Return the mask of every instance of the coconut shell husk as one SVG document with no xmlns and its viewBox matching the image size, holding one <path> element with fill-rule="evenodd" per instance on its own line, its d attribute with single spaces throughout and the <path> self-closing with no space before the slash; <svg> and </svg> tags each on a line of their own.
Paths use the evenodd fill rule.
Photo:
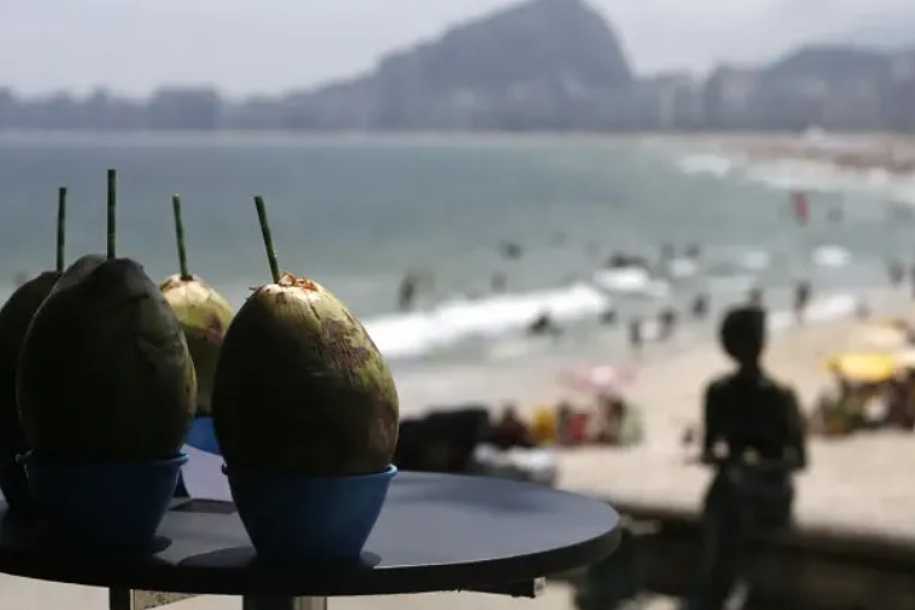
<svg viewBox="0 0 915 610">
<path fill-rule="evenodd" d="M 316 282 L 284 274 L 279 283 L 262 286 L 252 294 L 234 318 L 224 342 L 214 384 L 213 413 L 219 443 L 229 468 L 236 466 L 303 473 L 316 476 L 354 475 L 381 472 L 390 465 L 396 443 L 398 430 L 398 399 L 393 379 L 385 361 L 364 328 L 341 301 Z"/>
<path fill-rule="evenodd" d="M 20 286 L 9 298 L 0 311 L 0 455 L 5 454 L 11 457 L 28 449 L 19 419 L 19 415 L 16 397 L 16 376 L 21 348 L 29 326 L 35 314 L 61 276 L 57 271 L 47 271 Z"/>
<path fill-rule="evenodd" d="M 171 458 L 179 452 L 193 416 L 196 400 L 196 383 L 193 366 L 179 323 L 156 285 L 146 275 L 139 264 L 129 259 L 104 259 L 94 256 L 81 258 L 65 272 L 35 316 L 24 341 L 17 378 L 17 392 L 20 415 L 28 444 L 36 451 L 74 461 L 99 462 L 134 462 Z"/>
<path fill-rule="evenodd" d="M 199 277 L 195 276 L 185 279 L 178 273 L 166 279 L 160 286 L 161 291 L 172 308 L 181 326 L 195 367 L 198 388 L 197 397 L 197 416 L 211 416 L 211 401 L 213 381 L 221 347 L 227 330 L 233 316 L 232 307 L 223 297 Z"/>
</svg>

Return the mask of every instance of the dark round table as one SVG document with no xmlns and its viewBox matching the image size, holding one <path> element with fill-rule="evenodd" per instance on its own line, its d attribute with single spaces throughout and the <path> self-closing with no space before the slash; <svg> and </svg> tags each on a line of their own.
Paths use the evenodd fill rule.
<svg viewBox="0 0 915 610">
<path fill-rule="evenodd" d="M 403 472 L 394 479 L 388 497 L 358 565 L 311 564 L 280 565 L 260 563 L 232 503 L 208 500 L 176 500 L 159 530 L 160 536 L 152 553 L 114 553 L 62 545 L 46 532 L 42 523 L 25 523 L 0 509 L 0 571 L 15 575 L 110 588 L 112 609 L 151 607 L 155 602 L 141 601 L 133 593 L 141 591 L 243 595 L 245 609 L 326 607 L 326 597 L 459 590 L 473 590 L 532 596 L 539 577 L 596 562 L 613 552 L 619 537 L 619 516 L 603 502 L 535 485 L 492 478 Z"/>
</svg>

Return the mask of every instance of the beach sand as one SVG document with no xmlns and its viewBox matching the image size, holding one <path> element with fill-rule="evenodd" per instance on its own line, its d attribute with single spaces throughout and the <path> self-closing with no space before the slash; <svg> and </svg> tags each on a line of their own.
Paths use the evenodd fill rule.
<svg viewBox="0 0 915 610">
<path fill-rule="evenodd" d="M 680 440 L 688 426 L 700 429 L 703 392 L 709 380 L 734 368 L 714 341 L 710 328 L 706 339 L 687 348 L 652 346 L 655 351 L 623 364 L 637 369 L 637 379 L 627 388 L 626 397 L 641 407 L 646 439 L 632 448 L 587 447 L 558 450 L 559 487 L 628 503 L 646 503 L 698 510 L 711 473 L 705 468 L 690 462 L 699 448 L 686 449 Z M 907 465 L 915 462 L 915 435 L 883 429 L 837 439 L 811 438 L 809 442 L 809 468 L 798 476 L 795 515 L 799 523 L 908 537 L 915 543 L 915 495 Z M 864 322 L 850 318 L 793 326 L 772 334 L 764 359 L 767 371 L 775 378 L 794 387 L 804 410 L 809 413 L 819 392 L 832 385 L 831 375 L 824 365 L 829 356 L 841 351 L 874 349 L 880 344 L 874 339 L 885 336 L 881 324 L 888 316 L 905 317 L 909 306 L 898 298 L 881 306 L 881 313 Z M 492 405 L 496 416 L 502 402 L 514 398 L 521 413 L 531 413 L 536 406 L 565 398 L 583 401 L 587 396 L 571 391 L 560 382 L 556 363 L 538 357 L 522 362 L 506 363 L 490 374 L 475 369 L 442 371 L 435 382 L 411 380 L 399 384 L 405 416 L 423 412 L 428 405 L 456 403 L 454 397 Z"/>
<path fill-rule="evenodd" d="M 657 503 L 698 510 L 710 475 L 706 468 L 686 463 L 695 452 L 685 450 L 680 441 L 685 426 L 699 424 L 705 381 L 731 369 L 731 365 L 714 345 L 709 344 L 660 362 L 644 370 L 629 395 L 644 408 L 646 439 L 641 445 L 630 449 L 587 448 L 560 451 L 560 487 L 626 501 Z M 915 495 L 907 465 L 915 461 L 915 437 L 911 433 L 875 430 L 837 439 L 811 438 L 809 442 L 809 468 L 797 478 L 796 516 L 798 523 L 911 538 L 915 543 Z M 811 408 L 819 391 L 830 384 L 830 376 L 823 364 L 830 355 L 843 350 L 867 348 L 866 338 L 874 324 L 842 320 L 796 328 L 773 337 L 765 359 L 767 370 L 778 379 L 795 387 L 805 411 Z"/>
</svg>

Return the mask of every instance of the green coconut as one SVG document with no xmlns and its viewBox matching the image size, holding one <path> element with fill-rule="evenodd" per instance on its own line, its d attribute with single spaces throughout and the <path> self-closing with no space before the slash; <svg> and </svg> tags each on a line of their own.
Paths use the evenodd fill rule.
<svg viewBox="0 0 915 610">
<path fill-rule="evenodd" d="M 167 278 L 159 287 L 172 308 L 181 326 L 195 367 L 198 387 L 197 396 L 197 416 L 211 416 L 211 402 L 213 379 L 225 333 L 233 317 L 232 307 L 218 292 L 197 276 L 189 274 L 186 257 L 180 198 L 175 194 L 173 201 L 180 272 Z"/>
<path fill-rule="evenodd" d="M 213 381 L 220 351 L 226 331 L 233 317 L 232 308 L 224 298 L 197 276 L 183 277 L 178 273 L 166 279 L 160 286 L 163 295 L 175 313 L 185 337 L 195 369 L 198 387 L 197 396 L 197 415 L 211 415 L 211 401 Z"/>
<path fill-rule="evenodd" d="M 261 203 L 258 199 L 274 283 L 257 288 L 237 313 L 225 337 L 214 383 L 213 410 L 216 432 L 224 458 L 229 466 L 302 473 L 317 476 L 353 475 L 381 472 L 390 465 L 398 434 L 398 400 L 394 382 L 385 361 L 361 323 L 337 297 L 313 280 L 279 273 Z"/>
<path fill-rule="evenodd" d="M 28 328 L 36 312 L 47 297 L 63 272 L 64 256 L 65 214 L 67 189 L 61 186 L 58 191 L 57 250 L 57 267 L 55 271 L 47 271 L 26 282 L 15 290 L 0 310 L 0 452 L 12 457 L 28 449 L 19 419 L 18 407 L 16 400 L 16 377 L 20 352 Z"/>
<path fill-rule="evenodd" d="M 136 261 L 115 257 L 113 175 L 109 172 L 109 238 L 108 259 L 90 255 L 80 259 L 64 273 L 34 317 L 23 344 L 17 378 L 17 395 L 21 420 L 28 444 L 42 453 L 76 461 L 107 462 L 136 462 L 174 457 L 180 451 L 196 406 L 196 383 L 193 365 L 178 321 L 162 294 Z"/>
<path fill-rule="evenodd" d="M 60 277 L 60 273 L 48 271 L 25 283 L 16 290 L 0 310 L 0 449 L 4 454 L 15 455 L 28 449 L 20 423 L 16 398 L 16 375 L 21 348 L 28 328 L 36 311 L 45 300 Z"/>
</svg>

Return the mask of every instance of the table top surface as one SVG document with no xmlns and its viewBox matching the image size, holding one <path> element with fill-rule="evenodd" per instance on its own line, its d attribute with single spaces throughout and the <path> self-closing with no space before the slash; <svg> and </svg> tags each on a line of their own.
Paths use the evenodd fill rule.
<svg viewBox="0 0 915 610">
<path fill-rule="evenodd" d="M 5 504 L 0 504 L 0 571 L 11 574 L 87 585 L 175 592 L 250 595 L 322 596 L 402 593 L 499 587 L 582 566 L 598 560 L 613 551 L 619 539 L 619 517 L 606 503 L 536 485 L 483 477 L 402 472 L 393 480 L 384 508 L 357 565 L 310 564 L 282 565 L 260 563 L 232 503 L 197 499 L 171 508 L 159 529 L 156 549 L 151 553 L 116 553 L 62 545 L 47 534 L 42 523 L 27 524 L 7 513 Z"/>
</svg>

